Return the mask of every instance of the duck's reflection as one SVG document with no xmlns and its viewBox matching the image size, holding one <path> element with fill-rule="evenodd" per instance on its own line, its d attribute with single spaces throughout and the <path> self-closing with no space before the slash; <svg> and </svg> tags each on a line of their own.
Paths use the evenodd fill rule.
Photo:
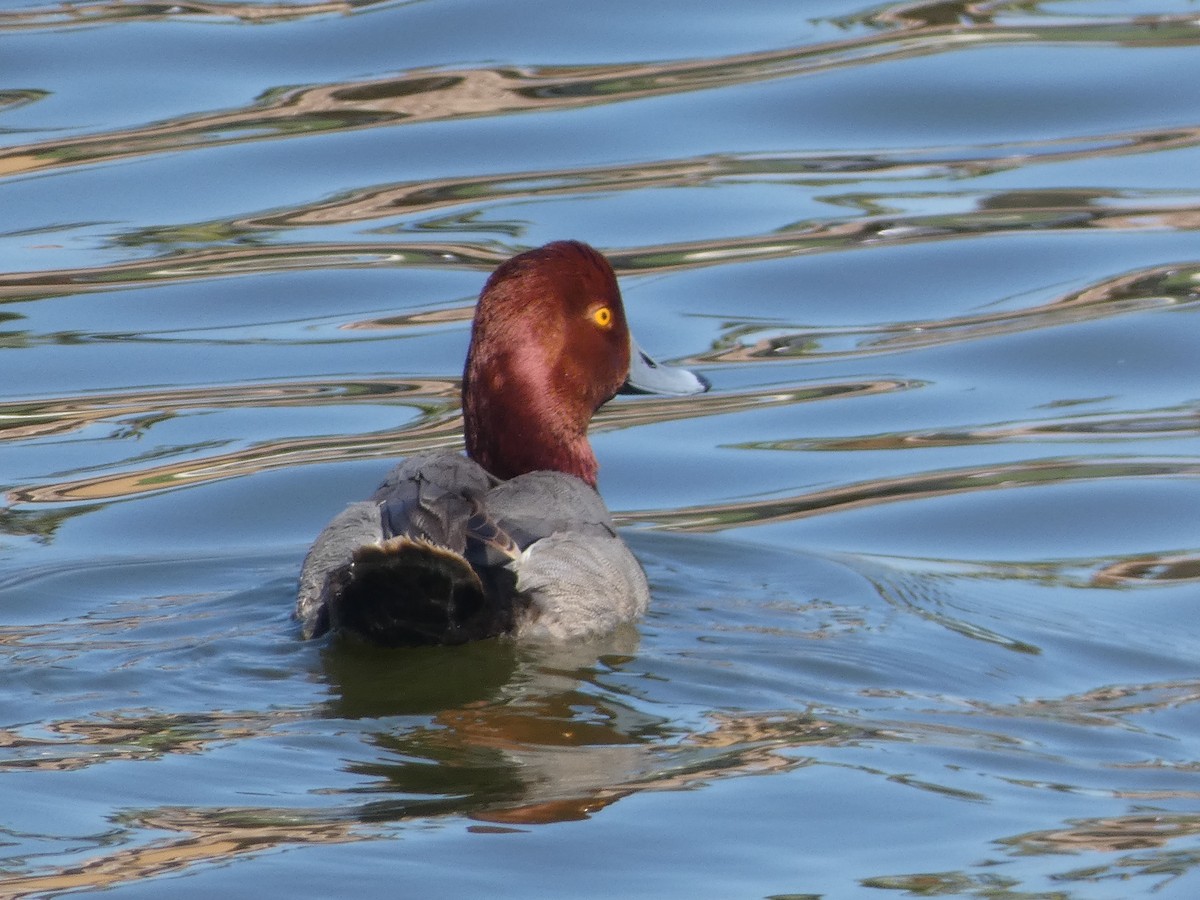
<svg viewBox="0 0 1200 900">
<path fill-rule="evenodd" d="M 880 737 L 877 726 L 854 715 L 829 719 L 795 702 L 798 674 L 781 662 L 780 683 L 762 684 L 758 707 L 744 710 L 747 694 L 720 689 L 724 678 L 738 679 L 739 664 L 713 645 L 705 606 L 729 606 L 729 574 L 744 562 L 745 547 L 720 540 L 639 532 L 629 535 L 658 590 L 655 616 L 594 640 L 552 644 L 492 640 L 451 647 L 384 651 L 343 638 L 327 644 L 320 658 L 329 690 L 326 716 L 357 721 L 359 743 L 344 767 L 355 775 L 353 814 L 361 820 L 394 822 L 420 816 L 463 816 L 477 821 L 521 825 L 579 820 L 639 792 L 687 789 L 725 777 L 785 771 L 811 765 L 831 747 Z M 828 636 L 827 603 L 795 603 L 794 586 L 798 565 L 803 567 L 806 589 L 824 598 L 840 598 L 851 604 L 873 588 L 862 576 L 834 562 L 756 547 L 754 646 L 773 653 L 758 637 L 763 627 L 786 643 L 799 636 Z M 687 590 L 673 592 L 671 574 L 681 567 L 689 571 Z M 736 656 L 737 639 L 725 647 Z M 773 699 L 789 697 L 780 709 Z"/>
<path fill-rule="evenodd" d="M 340 718 L 362 719 L 428 715 L 450 706 L 460 706 L 491 699 L 516 676 L 518 668 L 518 645 L 509 641 L 479 641 L 453 647 L 420 647 L 398 650 L 376 647 L 352 638 L 333 639 L 322 651 L 321 661 L 333 695 L 329 705 L 331 714 Z"/>
<path fill-rule="evenodd" d="M 619 671 L 637 651 L 638 631 L 629 626 L 602 639 L 562 646 L 521 646 L 506 640 L 483 641 L 454 648 L 433 648 L 410 651 L 381 651 L 345 639 L 333 642 L 324 655 L 326 672 L 336 696 L 330 712 L 342 718 L 370 718 L 387 724 L 368 739 L 381 753 L 377 760 L 350 763 L 350 770 L 373 779 L 379 790 L 405 799 L 372 804 L 364 812 L 367 819 L 391 818 L 390 812 L 411 816 L 413 795 L 429 798 L 443 812 L 455 812 L 485 821 L 528 824 L 581 819 L 659 777 L 664 767 L 662 746 L 672 730 L 665 717 L 641 710 L 634 700 L 598 683 L 605 673 Z"/>
</svg>

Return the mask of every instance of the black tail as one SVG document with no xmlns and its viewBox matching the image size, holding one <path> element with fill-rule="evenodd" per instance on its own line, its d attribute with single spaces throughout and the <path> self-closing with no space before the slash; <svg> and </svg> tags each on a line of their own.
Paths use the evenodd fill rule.
<svg viewBox="0 0 1200 900">
<path fill-rule="evenodd" d="M 455 644 L 493 636 L 512 628 L 512 605 L 490 598 L 478 574 L 460 554 L 426 541 L 397 536 L 380 544 L 364 545 L 353 552 L 353 564 L 332 576 L 326 585 L 330 627 L 356 634 L 373 643 L 388 646 L 409 646 L 429 644 Z"/>
</svg>

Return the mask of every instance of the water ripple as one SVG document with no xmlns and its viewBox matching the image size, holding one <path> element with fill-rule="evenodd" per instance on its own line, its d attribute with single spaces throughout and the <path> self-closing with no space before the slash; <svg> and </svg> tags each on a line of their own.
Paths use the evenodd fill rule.
<svg viewBox="0 0 1200 900">
<path fill-rule="evenodd" d="M 320 15 L 345 15 L 355 11 L 385 4 L 395 0 L 324 0 L 310 3 L 296 2 L 279 3 L 233 2 L 196 2 L 192 0 L 130 3 L 122 0 L 105 0 L 90 2 L 66 2 L 47 7 L 34 6 L 0 13 L 0 32 L 52 28 L 89 27 L 112 22 L 199 21 L 206 22 L 237 21 L 256 24 L 286 21 Z"/>
<path fill-rule="evenodd" d="M 189 447 L 186 460 L 131 470 L 122 465 L 120 471 L 89 478 L 14 488 L 7 493 L 10 503 L 52 503 L 111 499 L 153 492 L 274 469 L 356 458 L 401 457 L 424 451 L 459 448 L 462 440 L 457 381 L 428 381 L 416 383 L 385 382 L 349 392 L 346 385 L 259 386 L 209 391 L 176 391 L 156 407 L 181 411 L 190 407 L 207 407 L 212 397 L 221 405 L 303 404 L 309 402 L 378 402 L 381 396 L 391 396 L 422 410 L 415 423 L 366 435 L 343 435 L 270 441 L 225 454 L 196 456 Z M 785 390 L 774 389 L 736 394 L 712 394 L 697 398 L 651 398 L 614 404 L 596 416 L 593 432 L 657 422 L 721 415 L 740 411 L 840 397 L 867 395 L 907 387 L 899 383 L 882 381 L 870 383 L 830 384 Z M 140 413 L 139 394 L 65 404 L 59 401 L 10 407 L 7 415 L 0 406 L 0 419 L 33 419 L 32 424 L 11 428 L 16 439 L 77 429 L 96 420 Z"/>
<path fill-rule="evenodd" d="M 1200 475 L 1200 463 L 1191 459 L 1154 461 L 1143 458 L 1097 458 L 1032 460 L 1002 465 L 969 467 L 871 480 L 792 496 L 683 507 L 667 510 L 644 510 L 623 514 L 623 520 L 649 523 L 683 532 L 713 532 L 741 526 L 785 521 L 860 507 L 972 492 L 1106 479 L 1153 478 L 1194 478 Z"/>
<path fill-rule="evenodd" d="M 146 126 L 83 137 L 38 142 L 0 150 L 0 177 L 179 150 L 353 129 L 557 109 L 646 98 L 816 73 L 838 67 L 907 58 L 986 45 L 1043 42 L 1160 46 L 1200 44 L 1194 16 L 1149 16 L 1117 23 L 1085 21 L 1049 22 L 1010 27 L 986 21 L 963 25 L 970 17 L 958 15 L 953 25 L 922 21 L 901 28 L 832 42 L 707 59 L 632 64 L 491 69 L 417 70 L 389 78 L 267 90 L 262 101 L 246 109 L 185 116 Z M 973 3 L 949 4 L 963 11 Z M 947 4 L 938 3 L 939 19 Z"/>
<path fill-rule="evenodd" d="M 901 245 L 1010 232 L 1049 232 L 1101 228 L 1128 232 L 1161 230 L 1192 231 L 1200 227 L 1200 206 L 1170 205 L 1144 204 L 1134 208 L 1032 206 L 1025 209 L 975 210 L 958 215 L 874 217 L 863 220 L 819 224 L 806 222 L 768 234 L 622 249 L 605 249 L 619 274 L 651 274 L 714 265 L 775 259 L 806 253 L 837 251 L 869 246 Z M 460 244 L 410 241 L 279 245 L 184 251 L 153 259 L 118 263 L 97 267 L 0 274 L 0 299 L 24 300 L 155 283 L 320 268 L 380 266 L 408 266 L 488 270 L 523 247 L 499 248 Z M 1198 295 L 1196 264 L 1162 266 L 1133 277 L 1141 283 L 1115 285 L 1110 289 L 1146 290 L 1146 282 L 1158 279 L 1190 299 Z"/>
<path fill-rule="evenodd" d="M 1186 890 L 1198 866 L 1195 597 L 1200 561 L 1192 499 L 1200 485 L 1194 325 L 1200 306 L 1199 108 L 1189 80 L 1200 33 L 1194 0 L 958 0 L 657 6 L 477 5 L 390 0 L 20 0 L 0 12 L 9 76 L 1 89 L 0 357 L 7 380 L 0 413 L 0 666 L 14 687 L 0 693 L 1 895 L 38 896 L 86 890 L 217 893 L 237 879 L 249 892 L 336 894 L 353 870 L 366 896 L 394 894 L 397 865 L 420 895 L 480 892 L 644 896 L 662 892 L 838 897 L 872 888 L 926 894 L 1053 896 Z M 502 641 L 397 655 L 341 641 L 301 642 L 289 617 L 300 556 L 328 515 L 401 455 L 462 445 L 458 373 L 478 285 L 504 257 L 566 235 L 594 242 L 614 260 L 642 338 L 705 371 L 715 388 L 699 399 L 617 398 L 593 423 L 609 498 L 655 597 L 646 619 L 594 645 L 525 649 Z M 621 857 L 598 881 L 576 859 Z"/>
</svg>

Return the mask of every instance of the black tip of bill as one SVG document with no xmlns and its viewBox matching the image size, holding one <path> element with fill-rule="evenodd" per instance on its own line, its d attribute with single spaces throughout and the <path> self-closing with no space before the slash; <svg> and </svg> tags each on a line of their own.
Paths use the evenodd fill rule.
<svg viewBox="0 0 1200 900">
<path fill-rule="evenodd" d="M 631 341 L 630 368 L 629 374 L 619 393 L 628 394 L 648 393 L 675 396 L 686 396 L 705 392 L 711 388 L 710 382 L 701 375 L 680 367 L 666 365 L 659 363 L 642 350 L 635 341 Z"/>
</svg>

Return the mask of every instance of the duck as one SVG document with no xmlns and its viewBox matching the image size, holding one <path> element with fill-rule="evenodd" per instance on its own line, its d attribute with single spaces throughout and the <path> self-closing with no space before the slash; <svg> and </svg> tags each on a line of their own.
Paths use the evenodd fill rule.
<svg viewBox="0 0 1200 900">
<path fill-rule="evenodd" d="M 607 634 L 644 614 L 651 596 L 644 570 L 620 536 L 598 489 L 598 464 L 586 432 L 596 410 L 619 392 L 687 396 L 709 390 L 709 381 L 691 370 L 657 363 L 632 339 L 615 271 L 604 255 L 585 243 L 566 239 L 523 252 L 503 262 L 486 280 L 476 304 L 461 388 L 465 452 L 443 451 L 415 455 L 396 464 L 370 498 L 347 505 L 319 534 L 302 563 L 294 612 L 305 640 L 334 632 L 387 647 L 451 644 L 493 638 L 539 641 L 569 641 Z"/>
</svg>

